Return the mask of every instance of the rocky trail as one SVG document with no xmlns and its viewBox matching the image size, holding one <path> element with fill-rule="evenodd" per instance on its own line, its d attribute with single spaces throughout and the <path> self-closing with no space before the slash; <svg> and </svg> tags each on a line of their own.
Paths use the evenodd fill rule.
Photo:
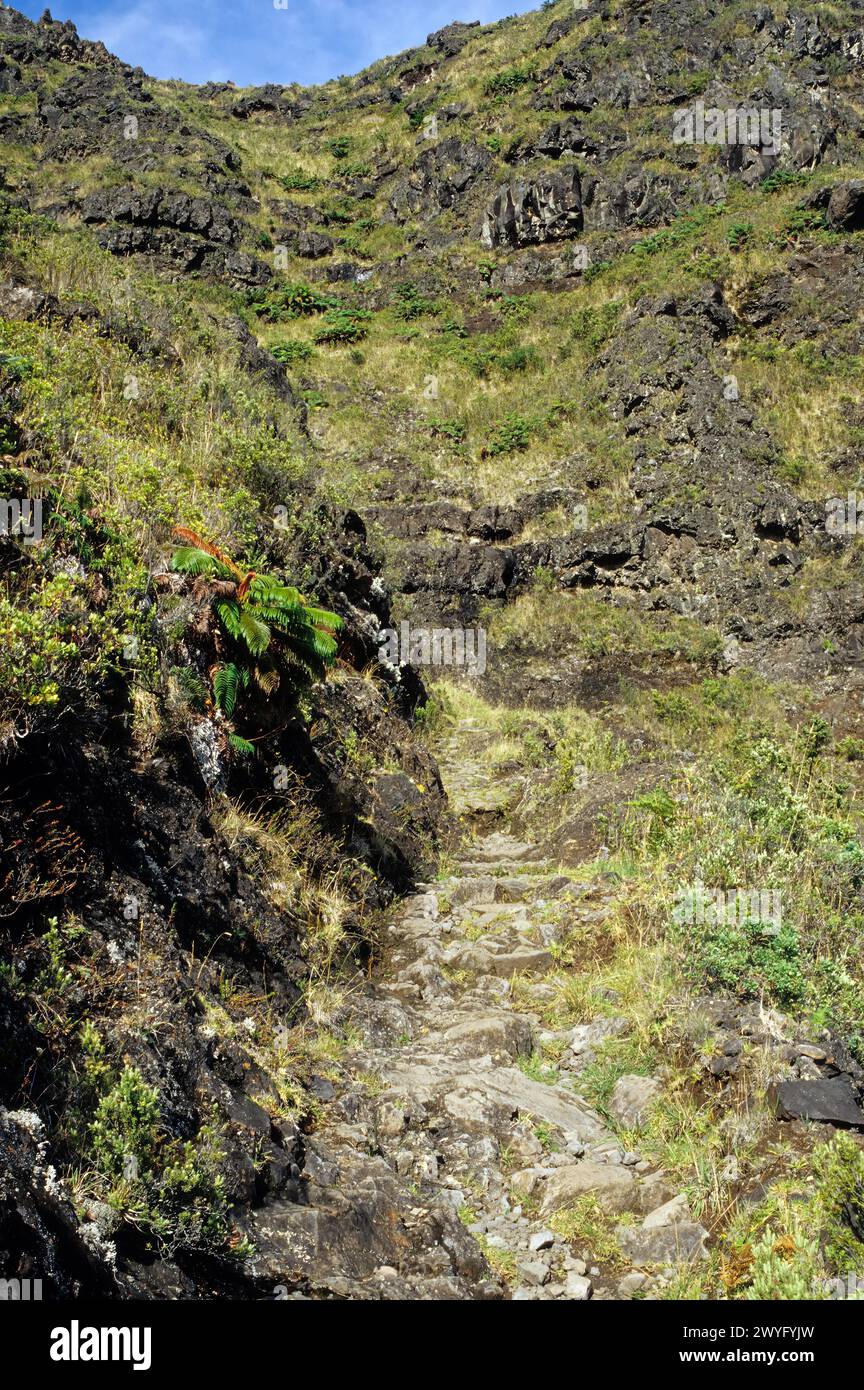
<svg viewBox="0 0 864 1390">
<path fill-rule="evenodd" d="M 577 884 L 500 826 L 519 786 L 496 780 L 484 759 L 484 735 L 466 720 L 443 751 L 442 771 L 455 808 L 467 828 L 461 857 L 445 878 L 419 885 L 385 928 L 380 960 L 350 1010 L 358 1041 L 346 1061 L 345 1082 L 323 1084 L 323 1118 L 306 1152 L 309 1205 L 261 1213 L 255 1236 L 259 1274 L 286 1234 L 284 1220 L 304 1227 L 308 1290 L 355 1297 L 508 1297 L 525 1300 L 646 1297 L 667 1275 L 649 1276 L 639 1264 L 671 1266 L 702 1252 L 706 1231 L 691 1220 L 685 1199 L 638 1153 L 624 1152 L 607 1122 L 579 1095 L 578 1076 L 595 1044 L 626 1025 L 611 1017 L 556 1033 L 545 1032 L 533 1005 L 554 992 L 544 977 L 554 966 L 561 919 L 571 914 L 596 919 L 606 914 L 613 889 L 603 878 Z M 616 1222 L 620 1247 L 631 1254 L 634 1268 L 600 1268 L 591 1247 L 558 1219 L 586 1197 Z M 635 1076 L 622 1091 L 630 1125 L 656 1082 Z M 551 1041 L 563 1049 L 551 1079 L 544 1080 L 538 1047 Z M 353 1203 L 366 1182 L 370 1208 L 360 1212 L 345 1201 L 350 1172 Z M 370 1153 L 366 1175 L 357 1174 L 358 1153 Z M 400 1205 L 406 1187 L 412 1204 L 407 1215 Z"/>
</svg>

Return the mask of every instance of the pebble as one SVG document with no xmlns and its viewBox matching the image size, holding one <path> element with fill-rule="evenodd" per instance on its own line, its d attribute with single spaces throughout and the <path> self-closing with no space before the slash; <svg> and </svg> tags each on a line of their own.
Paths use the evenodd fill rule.
<svg viewBox="0 0 864 1390">
<path fill-rule="evenodd" d="M 519 1263 L 518 1268 L 520 1274 L 529 1285 L 541 1286 L 547 1283 L 550 1277 L 548 1267 L 540 1261 L 525 1261 Z"/>
<path fill-rule="evenodd" d="M 555 1244 L 556 1237 L 555 1233 L 549 1230 L 543 1230 L 532 1235 L 529 1241 L 529 1247 L 532 1251 L 537 1252 L 548 1249 Z"/>
<path fill-rule="evenodd" d="M 639 1271 L 631 1271 L 620 1280 L 618 1287 L 619 1292 L 625 1295 L 631 1295 L 639 1290 L 644 1286 L 647 1276 Z"/>
</svg>

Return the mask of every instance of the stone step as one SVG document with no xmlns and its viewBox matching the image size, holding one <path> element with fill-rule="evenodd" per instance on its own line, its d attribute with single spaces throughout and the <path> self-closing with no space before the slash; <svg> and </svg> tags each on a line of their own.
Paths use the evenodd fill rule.
<svg viewBox="0 0 864 1390">
<path fill-rule="evenodd" d="M 500 943 L 488 938 L 482 938 L 474 942 L 458 940 L 445 948 L 442 957 L 443 964 L 455 970 L 469 970 L 475 973 L 506 979 L 522 973 L 546 973 L 555 965 L 549 950 L 542 946 L 523 943 L 517 945 Z"/>
<path fill-rule="evenodd" d="M 537 848 L 504 832 L 496 832 L 478 841 L 471 847 L 473 862 L 493 863 L 502 861 L 519 862 L 529 858 Z"/>
<path fill-rule="evenodd" d="M 574 1093 L 533 1080 L 515 1067 L 497 1066 L 487 1057 L 454 1061 L 445 1057 L 426 1064 L 412 1064 L 395 1055 L 378 1058 L 378 1072 L 385 1083 L 395 1094 L 409 1096 L 415 1104 L 422 1104 L 433 1112 L 445 1114 L 467 1133 L 485 1135 L 497 1133 L 518 1114 L 553 1125 L 569 1138 L 577 1138 L 584 1143 L 596 1144 L 613 1138 L 600 1116 Z"/>
<path fill-rule="evenodd" d="M 493 874 L 504 879 L 523 878 L 529 883 L 539 879 L 552 877 L 556 867 L 545 860 L 506 860 L 496 861 L 487 859 L 481 860 L 467 858 L 458 864 L 459 874 L 464 877 L 489 876 Z"/>
<path fill-rule="evenodd" d="M 462 905 L 458 910 L 458 914 L 460 922 L 473 921 L 485 924 L 497 922 L 503 926 L 510 925 L 516 927 L 528 925 L 528 907 L 525 903 L 497 902 L 475 902 Z"/>
</svg>

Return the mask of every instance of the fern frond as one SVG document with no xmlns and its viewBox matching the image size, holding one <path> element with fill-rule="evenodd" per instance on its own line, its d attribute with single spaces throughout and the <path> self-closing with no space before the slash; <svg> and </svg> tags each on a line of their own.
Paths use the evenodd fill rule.
<svg viewBox="0 0 864 1390">
<path fill-rule="evenodd" d="M 250 597 L 255 601 L 265 601 L 283 603 L 289 606 L 303 606 L 304 602 L 299 590 L 291 586 L 286 585 L 276 577 L 268 575 L 255 574 L 250 583 Z"/>
<path fill-rule="evenodd" d="M 170 562 L 170 568 L 176 572 L 192 576 L 232 578 L 230 571 L 212 556 L 196 547 L 185 546 L 177 549 Z"/>
<path fill-rule="evenodd" d="M 344 620 L 338 615 L 327 610 L 308 606 L 306 611 L 311 621 L 318 627 L 335 632 L 342 630 L 345 625 Z"/>
<path fill-rule="evenodd" d="M 229 663 L 216 669 L 213 679 L 214 700 L 217 706 L 226 716 L 231 717 L 235 708 L 238 695 L 241 688 L 248 685 L 248 671 L 240 668 L 234 663 Z"/>
<path fill-rule="evenodd" d="M 215 604 L 218 617 L 228 635 L 239 640 L 241 636 L 241 610 L 236 602 L 226 601 Z"/>
<path fill-rule="evenodd" d="M 173 529 L 173 534 L 188 542 L 190 547 L 201 551 L 209 555 L 239 580 L 243 579 L 243 573 L 235 563 L 220 549 L 189 528 L 177 525 Z"/>
<path fill-rule="evenodd" d="M 264 694 L 269 695 L 277 690 L 281 682 L 280 674 L 274 666 L 264 666 L 256 665 L 253 669 L 253 675 L 257 684 Z"/>
<path fill-rule="evenodd" d="M 269 626 L 246 607 L 239 609 L 240 634 L 251 655 L 257 656 L 263 653 L 269 645 L 271 634 Z"/>
</svg>

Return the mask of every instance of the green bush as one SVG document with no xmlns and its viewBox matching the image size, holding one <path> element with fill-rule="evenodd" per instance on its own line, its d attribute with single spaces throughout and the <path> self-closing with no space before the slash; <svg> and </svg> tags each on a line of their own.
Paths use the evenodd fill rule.
<svg viewBox="0 0 864 1390">
<path fill-rule="evenodd" d="M 614 301 L 607 301 L 600 305 L 578 309 L 574 313 L 570 336 L 585 347 L 594 355 L 613 334 L 621 312 L 621 304 Z"/>
<path fill-rule="evenodd" d="M 354 308 L 340 307 L 328 310 L 321 325 L 317 329 L 314 335 L 316 343 L 334 344 L 355 343 L 367 337 L 372 316 L 370 311 Z"/>
<path fill-rule="evenodd" d="M 316 176 L 298 170 L 287 173 L 279 181 L 287 191 L 315 191 L 320 185 L 320 179 Z"/>
<path fill-rule="evenodd" d="M 249 302 L 257 315 L 271 322 L 278 322 L 284 319 L 303 317 L 325 312 L 333 308 L 338 303 L 335 298 L 301 282 L 290 282 L 267 291 L 257 290 L 250 295 Z"/>
<path fill-rule="evenodd" d="M 488 456 L 496 456 L 527 449 L 530 445 L 534 428 L 531 419 L 515 412 L 510 412 L 493 432 L 485 451 Z"/>
<path fill-rule="evenodd" d="M 158 1090 L 145 1082 L 136 1068 L 127 1065 L 113 1085 L 101 1095 L 85 1143 L 84 1157 L 106 1181 L 105 1199 L 134 1225 L 151 1236 L 163 1257 L 182 1249 L 242 1255 L 245 1249 L 231 1250 L 229 1244 L 231 1228 L 222 1175 L 217 1171 L 222 1155 L 215 1129 L 203 1125 L 195 1142 L 171 1140 L 161 1133 Z M 101 1060 L 102 1044 L 94 1034 L 100 1059 L 96 1075 L 104 1086 L 108 1068 Z M 93 1037 L 86 1041 L 89 1047 L 88 1071 L 92 1071 Z"/>
<path fill-rule="evenodd" d="M 410 321 L 424 316 L 438 313 L 438 306 L 434 301 L 426 298 L 412 282 L 404 282 L 396 286 L 396 304 L 394 310 L 396 317 L 405 321 Z"/>
<path fill-rule="evenodd" d="M 429 428 L 434 436 L 442 436 L 454 443 L 460 444 L 464 442 L 467 436 L 467 427 L 464 422 L 456 419 L 446 419 L 438 417 L 429 417 Z"/>
<path fill-rule="evenodd" d="M 97 1168 L 107 1176 L 120 1179 L 129 1175 L 129 1159 L 135 1160 L 137 1177 L 144 1178 L 151 1173 L 156 1163 L 160 1139 L 158 1128 L 160 1111 L 158 1092 L 144 1081 L 137 1069 L 126 1066 L 115 1086 L 100 1100 L 91 1129 L 92 1152 Z"/>
<path fill-rule="evenodd" d="M 4 594 L 0 594 L 0 685 L 5 712 L 14 720 L 19 709 L 56 705 L 60 699 L 61 687 L 79 650 L 78 641 L 82 631 L 69 605 L 75 585 L 67 575 L 59 575 L 30 589 L 26 604 L 14 605 Z"/>
<path fill-rule="evenodd" d="M 533 67 L 523 67 L 513 66 L 497 73 L 486 82 L 485 93 L 499 102 L 522 87 L 535 81 L 537 76 Z"/>
<path fill-rule="evenodd" d="M 731 249 L 735 251 L 741 250 L 748 242 L 752 234 L 753 228 L 752 223 L 746 222 L 735 222 L 727 229 L 726 236 L 726 240 Z"/>
<path fill-rule="evenodd" d="M 314 355 L 314 349 L 310 343 L 300 340 L 286 340 L 270 347 L 270 352 L 278 360 L 284 363 L 289 364 L 300 361 L 306 361 Z"/>
<path fill-rule="evenodd" d="M 805 982 L 801 968 L 799 935 L 793 928 L 783 925 L 778 930 L 771 924 L 746 919 L 742 922 L 706 924 L 690 931 L 687 937 L 688 970 L 694 977 L 749 998 L 767 995 L 785 1007 L 801 1002 L 805 995 Z"/>
<path fill-rule="evenodd" d="M 336 137 L 332 137 L 325 141 L 324 148 L 329 153 L 335 158 L 341 160 L 346 158 L 351 152 L 353 145 L 352 139 L 348 136 L 340 136 Z"/>
</svg>

